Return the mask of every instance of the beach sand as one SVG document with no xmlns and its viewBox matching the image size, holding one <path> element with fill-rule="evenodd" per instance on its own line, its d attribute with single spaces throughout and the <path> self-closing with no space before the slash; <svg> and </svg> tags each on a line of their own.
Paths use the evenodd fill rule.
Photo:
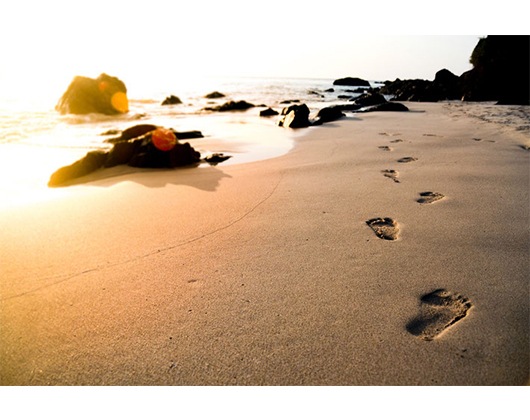
<svg viewBox="0 0 530 420">
<path fill-rule="evenodd" d="M 118 174 L 61 190 L 67 192 L 49 200 L 1 210 L 0 381 L 1 385 L 519 385 L 529 383 L 529 160 L 527 135 L 469 115 L 466 103 L 407 103 L 412 112 L 351 114 L 342 120 L 298 132 L 294 149 L 281 157 L 246 164 Z"/>
</svg>

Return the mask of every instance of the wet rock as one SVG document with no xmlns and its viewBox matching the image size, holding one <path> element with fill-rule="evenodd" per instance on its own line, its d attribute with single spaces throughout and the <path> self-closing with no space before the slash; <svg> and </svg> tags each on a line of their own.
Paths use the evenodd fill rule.
<svg viewBox="0 0 530 420">
<path fill-rule="evenodd" d="M 280 113 L 271 108 L 267 108 L 267 109 L 260 111 L 260 115 L 261 117 L 265 117 L 274 116 L 279 114 Z"/>
<path fill-rule="evenodd" d="M 300 105 L 292 105 L 283 109 L 281 113 L 282 117 L 278 123 L 279 126 L 290 128 L 302 128 L 310 126 L 309 115 L 310 111 L 306 104 L 302 104 Z"/>
<path fill-rule="evenodd" d="M 354 100 L 355 104 L 359 105 L 363 107 L 369 106 L 386 103 L 387 102 L 386 98 L 382 95 L 378 93 L 369 93 L 361 95 Z"/>
<path fill-rule="evenodd" d="M 217 165 L 219 163 L 223 162 L 232 157 L 233 156 L 226 155 L 222 153 L 215 153 L 206 157 L 204 160 L 213 166 Z"/>
<path fill-rule="evenodd" d="M 255 105 L 247 102 L 243 100 L 239 101 L 230 101 L 223 104 L 219 106 L 211 107 L 204 108 L 204 110 L 209 111 L 226 112 L 231 111 L 243 111 L 255 107 Z"/>
<path fill-rule="evenodd" d="M 339 119 L 345 116 L 341 109 L 336 107 L 328 107 L 320 109 L 317 115 L 315 121 L 313 121 L 312 125 L 320 125 L 324 123 L 334 121 Z"/>
<path fill-rule="evenodd" d="M 200 163 L 201 155 L 188 143 L 176 143 L 171 150 L 159 150 L 152 141 L 153 129 L 131 140 L 123 140 L 116 143 L 110 151 L 90 151 L 86 156 L 70 165 L 59 169 L 51 176 L 48 185 L 52 187 L 66 185 L 77 178 L 81 177 L 102 168 L 108 168 L 125 164 L 133 167 L 146 168 L 173 168 Z M 194 135 L 201 132 L 191 131 Z"/>
<path fill-rule="evenodd" d="M 173 95 L 169 95 L 171 96 L 165 98 L 161 105 L 165 106 L 168 105 L 175 105 L 182 104 L 182 102 L 179 97 Z"/>
</svg>

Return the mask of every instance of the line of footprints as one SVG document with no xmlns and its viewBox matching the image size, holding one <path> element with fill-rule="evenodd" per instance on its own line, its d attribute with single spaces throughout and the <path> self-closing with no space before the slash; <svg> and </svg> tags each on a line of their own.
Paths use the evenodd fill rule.
<svg viewBox="0 0 530 420">
<path fill-rule="evenodd" d="M 466 316 L 472 305 L 468 299 L 456 293 L 441 289 L 437 289 L 421 297 L 419 314 L 406 325 L 407 331 L 421 339 L 427 341 L 433 340 L 448 328 Z M 398 239 L 399 231 L 398 223 L 394 219 L 387 217 L 378 217 L 366 221 L 367 225 L 373 230 L 376 236 L 384 240 L 394 241 Z M 420 205 L 433 203 L 443 199 L 444 195 L 438 192 L 426 191 L 420 193 L 417 201 Z M 396 183 L 400 183 L 398 170 L 386 169 L 381 171 L 384 176 L 389 178 Z M 404 157 L 397 160 L 398 163 L 410 163 L 419 160 L 414 157 Z M 379 146 L 380 150 L 387 152 L 394 150 L 389 146 Z M 394 144 L 401 143 L 403 139 L 396 139 L 389 142 Z M 388 137 L 387 133 L 379 133 Z M 429 133 L 424 136 L 434 136 Z"/>
</svg>

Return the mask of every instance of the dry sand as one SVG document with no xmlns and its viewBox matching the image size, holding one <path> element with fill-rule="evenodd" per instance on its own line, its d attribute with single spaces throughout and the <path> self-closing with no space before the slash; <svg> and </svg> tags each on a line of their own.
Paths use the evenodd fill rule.
<svg viewBox="0 0 530 420">
<path fill-rule="evenodd" d="M 408 104 L 413 112 L 361 114 L 305 131 L 292 151 L 278 158 L 239 165 L 121 174 L 68 188 L 66 193 L 50 200 L 1 211 L 0 383 L 4 385 L 483 385 L 517 385 L 529 382 L 529 168 L 528 135 L 485 120 L 499 108 L 452 103 L 448 104 Z M 479 109 L 482 118 L 471 117 L 470 108 Z"/>
</svg>

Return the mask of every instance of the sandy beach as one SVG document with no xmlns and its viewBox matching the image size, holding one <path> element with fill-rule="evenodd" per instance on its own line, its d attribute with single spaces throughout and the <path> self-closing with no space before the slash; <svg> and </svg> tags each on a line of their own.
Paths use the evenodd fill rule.
<svg viewBox="0 0 530 420">
<path fill-rule="evenodd" d="M 445 103 L 406 103 L 412 112 L 350 114 L 339 121 L 296 132 L 295 146 L 288 154 L 272 159 L 234 165 L 139 172 L 111 169 L 108 176 L 66 188 L 51 199 L 1 210 L 0 355 L 0 385 L 525 385 L 529 378 L 529 145 L 528 133 L 494 123 L 496 108 L 487 104 Z"/>
</svg>

